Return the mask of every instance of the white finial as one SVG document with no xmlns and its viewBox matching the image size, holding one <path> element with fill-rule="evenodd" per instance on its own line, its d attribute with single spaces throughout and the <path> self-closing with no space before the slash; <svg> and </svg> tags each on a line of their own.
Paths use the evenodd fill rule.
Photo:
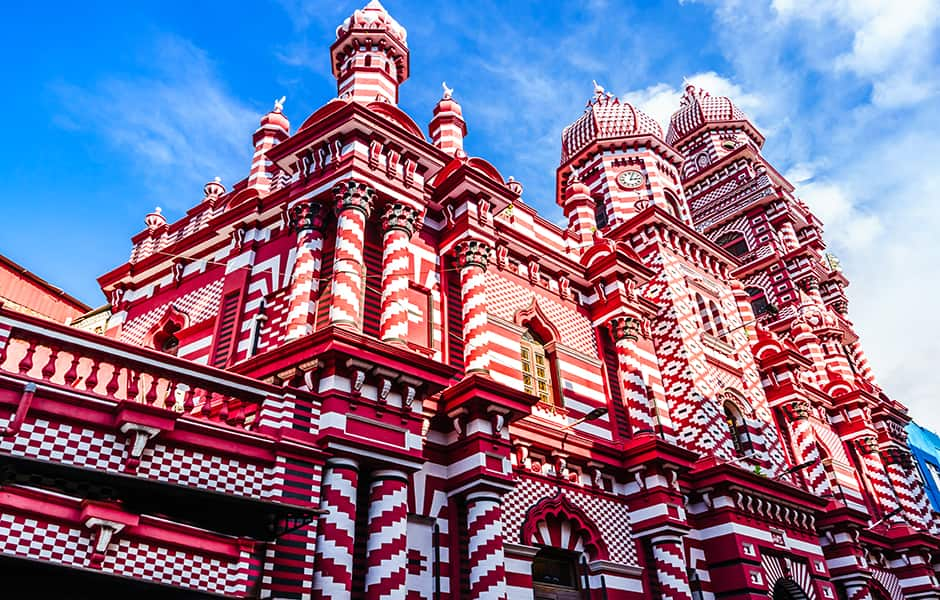
<svg viewBox="0 0 940 600">
<path fill-rule="evenodd" d="M 216 183 L 221 183 L 222 179 L 220 178 L 222 177 L 216 176 L 213 181 Z"/>
<path fill-rule="evenodd" d="M 286 100 L 286 96 L 282 96 L 280 99 L 276 99 L 274 103 L 274 112 L 278 113 L 282 112 L 284 104 Z"/>
<path fill-rule="evenodd" d="M 595 95 L 602 95 L 605 93 L 605 89 L 600 85 L 598 84 L 596 80 L 592 80 Z"/>
<path fill-rule="evenodd" d="M 442 82 L 443 94 L 442 99 L 451 99 L 454 89 L 447 86 L 446 82 Z"/>
<path fill-rule="evenodd" d="M 156 206 L 155 209 L 155 214 L 159 214 L 158 215 L 162 213 L 162 209 L 160 206 Z"/>
</svg>

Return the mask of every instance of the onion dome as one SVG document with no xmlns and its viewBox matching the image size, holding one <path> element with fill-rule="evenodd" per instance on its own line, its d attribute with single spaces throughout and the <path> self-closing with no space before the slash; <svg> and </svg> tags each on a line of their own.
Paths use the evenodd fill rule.
<svg viewBox="0 0 940 600">
<path fill-rule="evenodd" d="M 266 128 L 271 127 L 283 130 L 284 133 L 289 133 L 290 127 L 289 121 L 283 113 L 283 105 L 287 98 L 283 96 L 275 101 L 273 109 L 261 118 L 260 124 L 261 128 Z"/>
<path fill-rule="evenodd" d="M 748 122 L 747 117 L 727 96 L 713 96 L 706 91 L 690 84 L 686 86 L 685 91 L 680 101 L 680 109 L 673 114 L 671 118 L 666 138 L 667 144 L 674 145 L 693 133 L 710 124 L 725 124 L 740 123 L 753 130 L 753 126 Z M 762 136 L 759 144 L 763 142 Z M 755 134 L 761 135 L 754 130 Z"/>
<path fill-rule="evenodd" d="M 649 135 L 662 139 L 662 130 L 660 125 L 651 117 L 628 102 L 621 102 L 618 98 L 607 92 L 595 82 L 593 97 L 589 100 L 584 114 L 577 120 L 562 131 L 562 161 L 566 161 L 579 151 L 595 141 L 628 137 Z"/>
<path fill-rule="evenodd" d="M 340 25 L 335 32 L 338 40 L 352 30 L 373 30 L 384 31 L 404 44 L 406 43 L 407 33 L 404 27 L 399 24 L 386 10 L 378 0 L 371 0 L 363 9 L 357 10 Z"/>
<path fill-rule="evenodd" d="M 167 225 L 167 219 L 163 216 L 161 207 L 157 206 L 153 212 L 146 215 L 145 219 L 145 223 L 149 231 L 154 231 Z"/>
</svg>

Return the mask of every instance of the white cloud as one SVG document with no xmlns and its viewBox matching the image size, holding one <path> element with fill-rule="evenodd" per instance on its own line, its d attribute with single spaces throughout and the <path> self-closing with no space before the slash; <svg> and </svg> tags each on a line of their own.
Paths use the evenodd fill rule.
<svg viewBox="0 0 940 600">
<path fill-rule="evenodd" d="M 780 136 L 769 136 L 764 153 L 797 187 L 797 192 L 824 222 L 826 238 L 852 282 L 848 290 L 851 316 L 880 381 L 890 395 L 910 407 L 914 418 L 940 431 L 940 414 L 934 408 L 940 388 L 933 357 L 940 353 L 940 311 L 933 310 L 934 299 L 940 297 L 940 214 L 933 205 L 940 194 L 940 176 L 934 167 L 940 152 L 940 123 L 932 112 L 940 74 L 935 35 L 940 18 L 936 2 L 776 0 L 770 3 L 727 0 L 708 3 L 715 8 L 716 31 L 732 28 L 741 35 L 727 37 L 722 51 L 730 64 L 727 76 L 743 88 L 760 92 L 760 119 L 779 128 Z"/>
<path fill-rule="evenodd" d="M 635 105 L 655 119 L 663 126 L 663 133 L 667 131 L 671 115 L 678 109 L 684 86 L 674 87 L 666 83 L 658 83 L 641 90 L 629 91 L 620 95 L 621 99 Z M 684 81 L 701 88 L 716 96 L 727 96 L 756 123 L 764 104 L 759 94 L 746 92 L 737 84 L 713 71 L 692 74 Z"/>
<path fill-rule="evenodd" d="M 111 146 L 115 154 L 113 160 L 130 162 L 142 177 L 141 188 L 134 193 L 148 193 L 163 206 L 181 210 L 188 208 L 201 197 L 201 184 L 219 175 L 230 186 L 247 173 L 252 153 L 251 134 L 258 124 L 259 112 L 232 98 L 216 75 L 212 64 L 203 50 L 180 38 L 166 37 L 158 42 L 148 59 L 157 68 L 150 74 L 108 78 L 88 87 L 60 84 L 56 89 L 66 112 L 56 121 L 72 130 L 79 128 L 102 136 Z"/>
<path fill-rule="evenodd" d="M 891 107 L 915 104 L 937 92 L 938 78 L 931 76 L 929 67 L 936 50 L 935 34 L 940 22 L 940 5 L 934 0 L 841 0 L 834 2 L 820 2 L 816 0 L 774 0 L 772 6 L 782 21 L 799 20 L 808 21 L 823 33 L 827 26 L 833 25 L 849 34 L 852 40 L 850 47 L 830 61 L 833 69 L 848 71 L 872 84 L 872 102 L 878 106 Z"/>
</svg>

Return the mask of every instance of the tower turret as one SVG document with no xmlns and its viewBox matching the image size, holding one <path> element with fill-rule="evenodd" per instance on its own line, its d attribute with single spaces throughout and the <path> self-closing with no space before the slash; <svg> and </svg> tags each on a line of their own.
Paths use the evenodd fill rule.
<svg viewBox="0 0 940 600">
<path fill-rule="evenodd" d="M 267 193 L 270 189 L 273 173 L 269 172 L 270 161 L 266 159 L 265 153 L 273 146 L 289 137 L 290 124 L 287 118 L 283 113 L 283 107 L 286 97 L 282 97 L 275 101 L 274 108 L 261 119 L 259 127 L 253 135 L 254 151 L 248 183 L 249 187 L 257 188 L 261 193 Z"/>
<path fill-rule="evenodd" d="M 663 141 L 662 129 L 654 119 L 630 103 L 622 101 L 595 82 L 593 95 L 587 103 L 584 113 L 562 131 L 562 161 L 558 173 L 558 202 L 564 208 L 571 202 L 564 189 L 571 174 L 576 171 L 581 183 L 587 187 L 596 207 L 596 224 L 599 229 L 627 220 L 652 205 L 658 206 L 681 220 L 688 221 L 687 210 L 679 180 L 678 168 L 682 158 Z"/>
<path fill-rule="evenodd" d="M 338 96 L 361 102 L 383 101 L 398 104 L 398 86 L 409 77 L 409 53 L 406 41 L 407 31 L 392 18 L 378 0 L 371 0 L 363 9 L 357 10 L 336 29 L 337 39 L 331 47 L 332 70 L 337 80 Z"/>
<path fill-rule="evenodd" d="M 434 145 L 451 155 L 463 150 L 463 140 L 467 133 L 467 127 L 462 115 L 462 108 L 452 97 L 453 89 L 446 86 L 446 82 L 442 84 L 443 90 L 442 98 L 434 108 L 434 116 L 429 125 L 430 136 Z"/>
<path fill-rule="evenodd" d="M 683 178 L 687 178 L 707 168 L 743 145 L 750 145 L 758 152 L 764 142 L 764 138 L 743 112 L 728 97 L 712 95 L 707 91 L 688 84 L 680 101 L 680 108 L 671 117 L 665 141 L 674 147 L 687 159 L 683 167 Z"/>
</svg>

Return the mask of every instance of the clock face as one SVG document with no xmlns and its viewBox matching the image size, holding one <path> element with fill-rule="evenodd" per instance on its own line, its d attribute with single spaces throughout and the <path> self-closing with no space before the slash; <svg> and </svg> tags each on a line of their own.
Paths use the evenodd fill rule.
<svg viewBox="0 0 940 600">
<path fill-rule="evenodd" d="M 617 183 L 622 187 L 628 189 L 634 189 L 639 187 L 643 184 L 644 178 L 643 174 L 637 170 L 626 170 L 619 173 L 617 177 Z"/>
</svg>

